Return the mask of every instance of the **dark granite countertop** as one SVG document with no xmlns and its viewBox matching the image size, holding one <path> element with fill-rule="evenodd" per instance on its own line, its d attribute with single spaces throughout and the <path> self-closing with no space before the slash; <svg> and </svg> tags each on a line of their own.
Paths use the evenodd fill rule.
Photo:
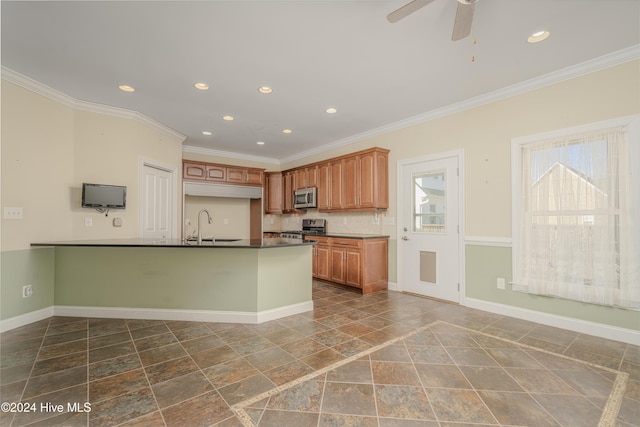
<svg viewBox="0 0 640 427">
<path fill-rule="evenodd" d="M 316 242 L 302 241 L 298 239 L 273 238 L 263 239 L 232 239 L 204 240 L 201 245 L 194 241 L 188 241 L 177 239 L 148 239 L 132 238 L 130 239 L 111 239 L 79 240 L 44 242 L 31 243 L 31 246 L 65 246 L 88 247 L 174 247 L 197 248 L 253 248 L 257 249 L 280 247 L 312 245 Z"/>
<path fill-rule="evenodd" d="M 340 233 L 329 232 L 322 234 L 309 234 L 305 236 L 309 238 L 318 237 L 327 237 L 346 238 L 361 239 L 384 238 L 389 238 L 389 235 L 372 234 L 358 233 Z M 278 231 L 265 231 L 266 234 L 271 233 L 281 233 Z"/>
</svg>

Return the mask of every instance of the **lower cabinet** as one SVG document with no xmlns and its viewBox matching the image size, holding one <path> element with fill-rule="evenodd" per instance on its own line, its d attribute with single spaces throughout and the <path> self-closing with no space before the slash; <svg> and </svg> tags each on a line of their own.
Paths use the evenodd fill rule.
<svg viewBox="0 0 640 427">
<path fill-rule="evenodd" d="M 304 236 L 309 240 L 317 240 L 318 242 L 313 251 L 313 278 L 337 283 L 362 289 L 363 294 L 387 289 L 388 281 L 388 238 L 355 238 Z"/>
</svg>

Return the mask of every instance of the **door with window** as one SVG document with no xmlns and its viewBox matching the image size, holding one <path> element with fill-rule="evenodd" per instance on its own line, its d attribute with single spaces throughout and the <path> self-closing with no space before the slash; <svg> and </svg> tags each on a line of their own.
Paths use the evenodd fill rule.
<svg viewBox="0 0 640 427">
<path fill-rule="evenodd" d="M 401 210 L 399 245 L 400 288 L 404 291 L 453 302 L 460 303 L 460 267 L 461 261 L 459 224 L 460 200 L 459 155 L 455 155 L 414 163 L 400 164 L 401 188 Z"/>
<path fill-rule="evenodd" d="M 142 238 L 172 238 L 172 172 L 145 164 L 143 167 L 142 186 L 142 210 L 141 214 L 142 220 Z"/>
</svg>

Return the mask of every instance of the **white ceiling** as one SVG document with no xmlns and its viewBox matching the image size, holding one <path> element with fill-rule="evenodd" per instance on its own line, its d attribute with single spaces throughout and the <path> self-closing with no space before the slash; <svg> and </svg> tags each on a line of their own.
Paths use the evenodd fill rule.
<svg viewBox="0 0 640 427">
<path fill-rule="evenodd" d="M 388 23 L 385 16 L 410 0 L 342 1 L 211 1 L 1 2 L 2 66 L 77 99 L 136 111 L 187 136 L 184 145 L 281 161 L 362 136 L 374 129 L 385 128 L 399 122 L 624 49 L 637 47 L 640 42 L 640 0 L 480 0 L 476 5 L 471 37 L 454 43 L 450 41 L 457 0 L 437 0 L 395 24 Z M 548 29 L 552 35 L 543 43 L 527 44 L 527 36 L 538 29 Z M 256 89 L 264 84 L 274 88 L 272 95 L 261 95 Z M 194 89 L 194 82 L 206 82 L 212 87 L 205 92 Z M 136 87 L 134 94 L 118 90 L 119 83 Z M 324 112 L 331 105 L 339 110 L 333 116 Z M 227 123 L 221 117 L 230 113 L 237 119 Z M 287 127 L 294 131 L 288 136 L 281 132 Z M 201 135 L 206 130 L 213 132 L 212 136 Z"/>
</svg>

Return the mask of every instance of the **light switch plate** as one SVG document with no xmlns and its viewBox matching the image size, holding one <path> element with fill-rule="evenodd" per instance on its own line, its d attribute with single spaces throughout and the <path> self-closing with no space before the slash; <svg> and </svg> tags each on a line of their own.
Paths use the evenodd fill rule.
<svg viewBox="0 0 640 427">
<path fill-rule="evenodd" d="M 4 210 L 4 219 L 23 219 L 23 208 L 21 207 L 5 207 Z"/>
</svg>

